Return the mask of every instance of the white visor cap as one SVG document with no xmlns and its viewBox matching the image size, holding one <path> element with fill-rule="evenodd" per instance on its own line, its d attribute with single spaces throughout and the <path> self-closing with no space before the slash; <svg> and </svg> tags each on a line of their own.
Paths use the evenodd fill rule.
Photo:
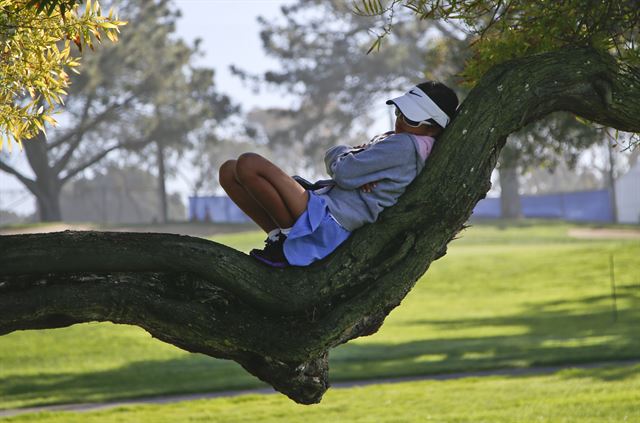
<svg viewBox="0 0 640 423">
<path fill-rule="evenodd" d="M 386 101 L 386 104 L 394 104 L 407 119 L 416 122 L 420 122 L 432 119 L 439 124 L 442 128 L 446 127 L 450 120 L 449 116 L 423 91 L 415 86 L 403 95 Z"/>
</svg>

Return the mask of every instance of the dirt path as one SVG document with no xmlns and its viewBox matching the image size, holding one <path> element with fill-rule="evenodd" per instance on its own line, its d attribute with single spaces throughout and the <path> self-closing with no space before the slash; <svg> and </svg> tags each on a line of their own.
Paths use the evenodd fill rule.
<svg viewBox="0 0 640 423">
<path fill-rule="evenodd" d="M 640 229 L 612 228 L 574 228 L 568 230 L 567 234 L 571 237 L 583 239 L 636 239 L 640 240 Z"/>
<path fill-rule="evenodd" d="M 161 224 L 138 225 L 103 225 L 91 223 L 78 224 L 74 223 L 57 222 L 49 224 L 41 224 L 24 227 L 14 227 L 0 228 L 0 235 L 12 235 L 38 233 L 58 232 L 67 230 L 82 231 L 93 230 L 104 231 L 127 232 L 154 232 L 180 234 L 207 238 L 215 235 L 248 231 L 259 230 L 257 226 L 251 223 L 226 224 L 206 223 L 179 223 L 160 225 Z"/>
<path fill-rule="evenodd" d="M 475 377 L 540 375 L 549 374 L 566 369 L 588 369 L 615 366 L 626 366 L 640 364 L 640 360 L 627 360 L 625 361 L 615 361 L 569 365 L 551 366 L 514 369 L 509 369 L 417 376 L 397 378 L 390 378 L 337 382 L 331 384 L 331 389 L 341 389 L 366 386 L 370 385 L 400 383 L 420 381 L 441 381 Z M 253 394 L 277 394 L 272 388 L 261 388 L 256 389 L 176 395 L 141 398 L 101 403 L 90 403 L 68 404 L 4 410 L 0 410 L 0 418 L 30 413 L 63 411 L 76 412 L 85 412 L 105 410 L 124 406 L 139 405 L 164 404 L 205 399 L 211 399 Z"/>
</svg>

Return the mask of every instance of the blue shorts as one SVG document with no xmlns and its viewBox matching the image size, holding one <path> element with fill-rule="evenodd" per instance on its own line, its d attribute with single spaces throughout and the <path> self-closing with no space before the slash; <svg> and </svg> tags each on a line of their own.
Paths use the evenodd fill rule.
<svg viewBox="0 0 640 423">
<path fill-rule="evenodd" d="M 309 196 L 307 208 L 295 222 L 284 243 L 284 253 L 290 265 L 298 266 L 306 266 L 329 255 L 352 234 L 337 222 L 330 213 L 323 196 L 308 190 Z"/>
</svg>

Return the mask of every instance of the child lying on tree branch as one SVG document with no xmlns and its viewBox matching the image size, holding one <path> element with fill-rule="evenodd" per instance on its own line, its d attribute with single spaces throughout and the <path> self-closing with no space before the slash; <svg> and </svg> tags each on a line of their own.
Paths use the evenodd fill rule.
<svg viewBox="0 0 640 423">
<path fill-rule="evenodd" d="M 294 179 L 268 160 L 255 153 L 244 153 L 235 160 L 228 160 L 219 168 L 220 183 L 231 199 L 268 234 L 264 249 L 251 251 L 251 256 L 270 266 L 283 267 L 290 265 L 306 266 L 327 256 L 348 238 L 355 229 L 375 221 L 383 209 L 395 204 L 408 185 L 421 171 L 436 139 L 454 117 L 458 104 L 458 98 L 453 90 L 439 82 L 427 81 L 412 88 L 402 96 L 388 100 L 387 104 L 395 106 L 396 119 L 394 130 L 378 136 L 369 143 L 355 147 L 340 145 L 330 148 L 325 155 L 325 165 L 331 179 L 323 182 L 321 187 L 311 185 L 300 179 Z"/>
</svg>

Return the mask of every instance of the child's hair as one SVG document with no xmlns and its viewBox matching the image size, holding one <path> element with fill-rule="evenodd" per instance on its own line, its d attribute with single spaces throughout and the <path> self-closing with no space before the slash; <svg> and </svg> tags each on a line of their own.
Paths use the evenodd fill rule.
<svg viewBox="0 0 640 423">
<path fill-rule="evenodd" d="M 434 81 L 426 81 L 417 85 L 418 89 L 419 88 L 431 98 L 449 117 L 451 122 L 455 116 L 459 101 L 455 92 L 450 88 L 442 83 Z M 441 127 L 435 120 L 429 119 L 430 122 L 440 127 Z"/>
</svg>

